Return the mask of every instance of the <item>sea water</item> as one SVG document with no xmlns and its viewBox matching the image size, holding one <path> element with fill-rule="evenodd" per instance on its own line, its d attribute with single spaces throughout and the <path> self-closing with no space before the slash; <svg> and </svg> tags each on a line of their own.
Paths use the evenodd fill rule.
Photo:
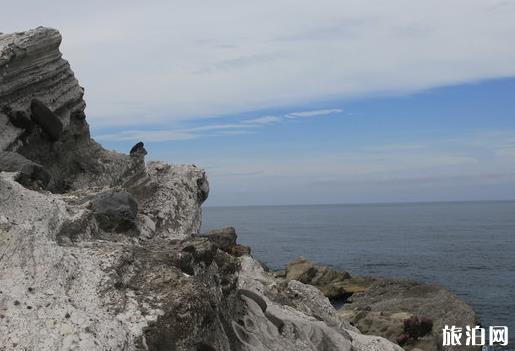
<svg viewBox="0 0 515 351">
<path fill-rule="evenodd" d="M 239 243 L 251 246 L 254 256 L 274 269 L 283 269 L 288 262 L 299 256 L 303 256 L 320 264 L 329 265 L 352 274 L 408 278 L 424 282 L 441 284 L 471 305 L 479 315 L 483 326 L 508 326 L 510 333 L 510 348 L 515 348 L 515 202 L 458 202 L 450 203 L 370 204 L 360 205 L 268 206 L 246 207 L 208 207 L 203 210 L 203 231 L 230 225 L 236 227 Z"/>
</svg>

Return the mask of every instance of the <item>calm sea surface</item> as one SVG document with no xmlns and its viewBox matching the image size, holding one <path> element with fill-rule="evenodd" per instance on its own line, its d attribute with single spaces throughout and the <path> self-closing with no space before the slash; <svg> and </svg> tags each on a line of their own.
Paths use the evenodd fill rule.
<svg viewBox="0 0 515 351">
<path fill-rule="evenodd" d="M 286 263 L 301 255 L 321 264 L 331 265 L 340 270 L 348 271 L 352 274 L 361 274 L 390 277 L 402 277 L 444 285 L 474 307 L 484 325 L 507 325 L 510 329 L 510 346 L 515 344 L 515 202 L 468 202 L 462 203 L 390 204 L 293 206 L 234 207 L 204 208 L 203 230 L 233 225 L 237 230 L 239 242 L 251 246 L 254 255 L 273 269 L 283 269 Z"/>
</svg>

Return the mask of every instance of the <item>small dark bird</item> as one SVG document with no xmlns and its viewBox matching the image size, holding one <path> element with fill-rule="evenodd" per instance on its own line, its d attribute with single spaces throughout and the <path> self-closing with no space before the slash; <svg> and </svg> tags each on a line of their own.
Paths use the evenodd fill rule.
<svg viewBox="0 0 515 351">
<path fill-rule="evenodd" d="M 139 142 L 133 146 L 130 151 L 130 155 L 142 154 L 146 156 L 147 152 L 144 147 L 144 143 L 143 142 Z"/>
</svg>

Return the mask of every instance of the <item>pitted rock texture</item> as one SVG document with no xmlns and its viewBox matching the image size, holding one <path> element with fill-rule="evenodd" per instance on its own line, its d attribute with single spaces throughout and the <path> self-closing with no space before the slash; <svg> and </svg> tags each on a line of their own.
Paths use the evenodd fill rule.
<svg viewBox="0 0 515 351">
<path fill-rule="evenodd" d="M 58 49 L 61 38 L 57 31 L 45 27 L 25 32 L 0 36 L 0 150 L 24 162 L 0 170 L 0 350 L 27 350 L 50 351 L 58 350 L 197 351 L 323 350 L 330 351 L 400 351 L 400 347 L 380 337 L 364 336 L 338 315 L 327 299 L 316 289 L 296 281 L 286 283 L 278 280 L 240 247 L 241 256 L 228 254 L 207 238 L 199 236 L 202 202 L 208 197 L 209 185 L 205 172 L 196 166 L 167 164 L 160 162 L 145 163 L 142 144 L 129 155 L 107 151 L 90 138 L 84 112 L 83 91 Z M 25 163 L 41 167 L 48 175 L 48 183 L 35 187 L 19 182 Z M 239 246 L 231 240 L 232 248 Z"/>
<path fill-rule="evenodd" d="M 405 350 L 450 351 L 478 351 L 481 347 L 471 346 L 443 346 L 442 333 L 445 324 L 462 327 L 464 331 L 466 326 L 474 326 L 478 324 L 477 316 L 469 305 L 441 286 L 421 283 L 406 280 L 381 278 L 371 281 L 365 290 L 350 297 L 347 303 L 338 311 L 343 317 L 351 321 L 361 332 L 379 335 L 402 344 Z"/>
</svg>

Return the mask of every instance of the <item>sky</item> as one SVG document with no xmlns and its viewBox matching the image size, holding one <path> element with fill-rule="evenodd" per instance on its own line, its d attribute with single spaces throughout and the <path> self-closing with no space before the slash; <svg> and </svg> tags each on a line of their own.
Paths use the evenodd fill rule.
<svg viewBox="0 0 515 351">
<path fill-rule="evenodd" d="M 43 2 L 31 0 L 2 6 L 0 32 L 21 31 L 41 25 L 59 29 L 64 37 L 61 49 L 85 90 L 86 112 L 94 137 L 108 148 L 127 152 L 135 142 L 144 141 L 149 154 L 146 159 L 161 159 L 173 163 L 194 163 L 206 169 L 212 189 L 206 206 L 484 200 L 515 199 L 515 5 L 513 0 L 379 0 L 297 1 L 265 0 L 254 2 L 220 0 L 216 2 L 194 1 L 61 1 Z"/>
</svg>

